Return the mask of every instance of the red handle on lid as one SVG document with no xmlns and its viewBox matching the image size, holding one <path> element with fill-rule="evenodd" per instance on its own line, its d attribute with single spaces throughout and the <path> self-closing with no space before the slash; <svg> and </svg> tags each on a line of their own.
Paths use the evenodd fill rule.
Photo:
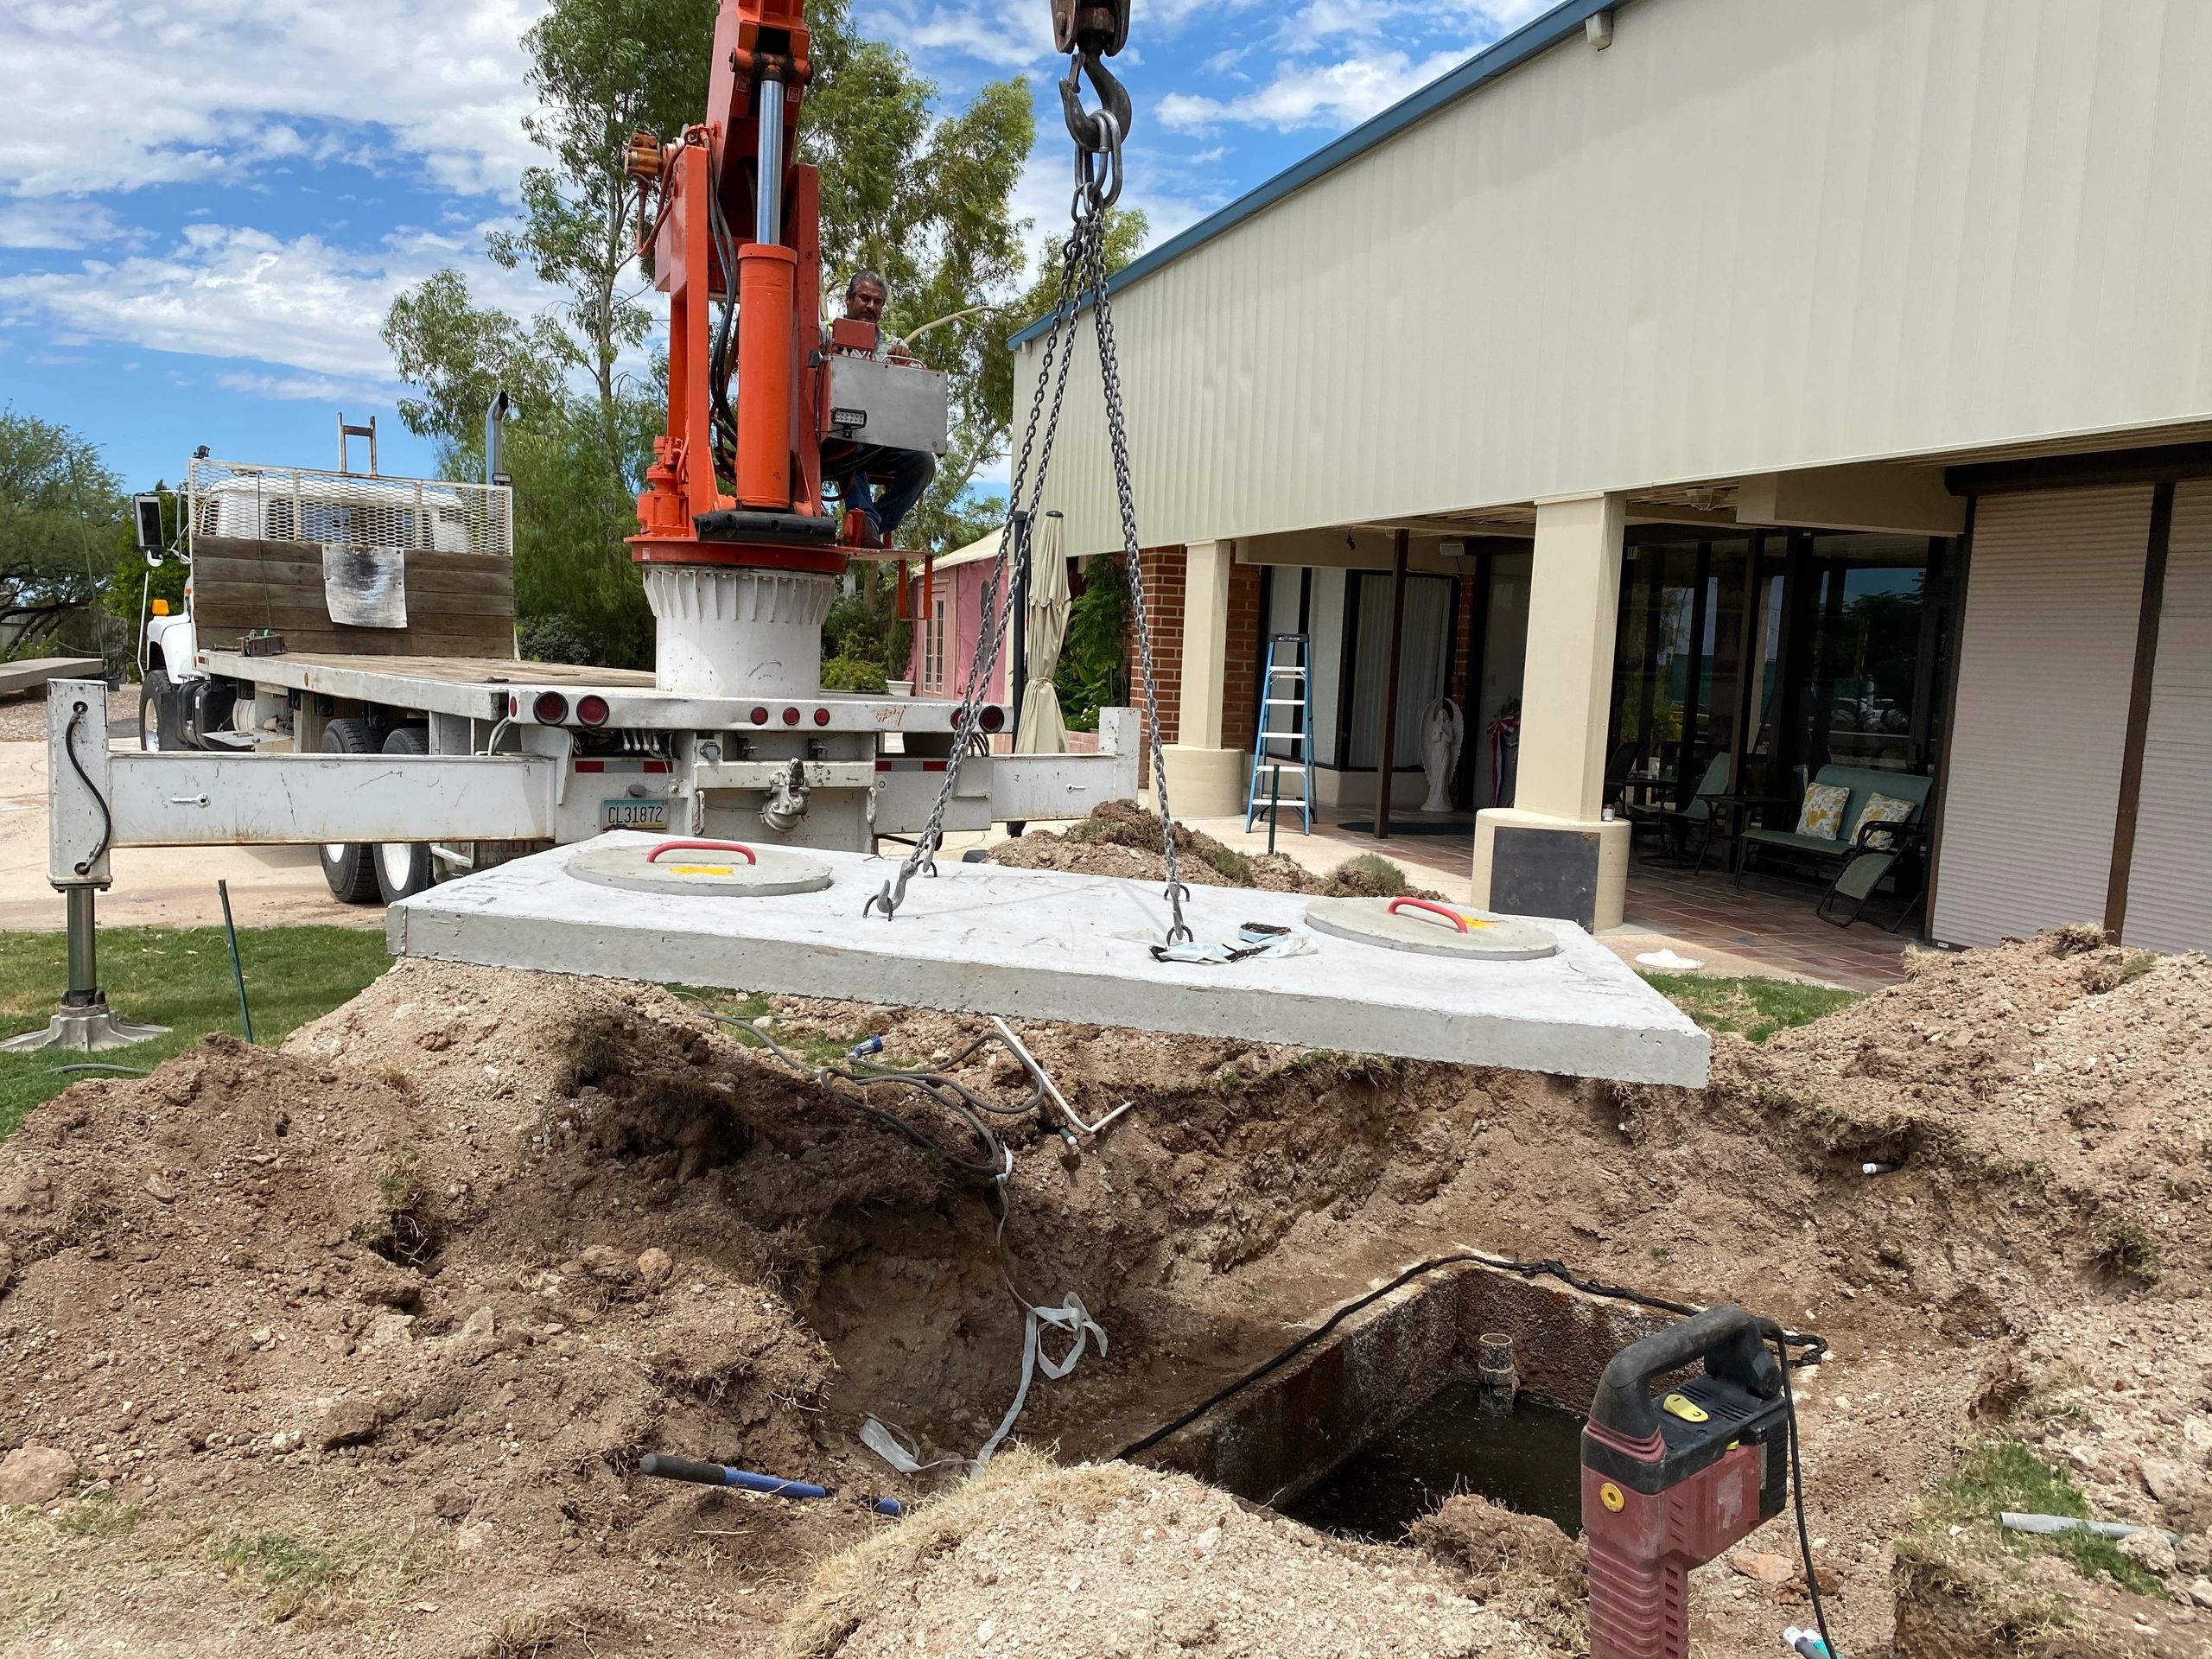
<svg viewBox="0 0 2212 1659">
<path fill-rule="evenodd" d="M 1465 919 L 1453 910 L 1441 904 L 1417 898 L 1402 896 L 1392 899 L 1388 906 L 1387 913 L 1395 915 L 1402 908 L 1414 908 L 1445 918 L 1453 925 L 1457 931 L 1464 934 L 1469 931 Z"/>
<path fill-rule="evenodd" d="M 733 852 L 742 854 L 749 864 L 757 865 L 757 855 L 749 846 L 738 842 L 706 839 L 675 839 L 658 842 L 648 851 L 646 856 L 648 864 L 655 862 L 664 853 L 677 850 L 688 849 Z"/>
</svg>

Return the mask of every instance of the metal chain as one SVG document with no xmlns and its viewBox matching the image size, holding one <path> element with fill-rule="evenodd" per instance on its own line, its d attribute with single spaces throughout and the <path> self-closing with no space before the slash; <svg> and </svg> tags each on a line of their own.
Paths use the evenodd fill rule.
<svg viewBox="0 0 2212 1659">
<path fill-rule="evenodd" d="M 978 744 L 985 689 L 996 665 L 1004 631 L 996 622 L 999 594 L 1008 575 L 1016 524 L 1022 520 L 1024 483 L 1029 484 L 1028 518 L 1033 523 L 1060 418 L 1074 340 L 1073 321 L 1081 290 L 1078 273 L 1084 264 L 1086 223 L 1080 219 L 1064 247 L 1053 313 L 1008 493 L 1008 515 L 983 587 L 981 607 L 982 623 L 963 690 L 951 749 L 938 793 L 912 852 L 864 907 L 864 916 L 880 906 L 887 919 L 894 916 L 915 874 L 936 876 L 935 855 L 943 843 L 943 824 L 964 758 Z M 1028 478 L 1049 383 L 1052 389 L 1050 410 L 1033 483 Z"/>
<path fill-rule="evenodd" d="M 1005 628 L 998 624 L 999 595 L 1008 582 L 1017 529 L 1036 524 L 1063 408 L 1076 337 L 1073 323 L 1087 282 L 1091 299 L 1132 614 L 1139 644 L 1144 705 L 1172 921 L 1166 939 L 1170 945 L 1192 938 L 1181 910 L 1190 890 L 1181 882 L 1166 779 L 1153 648 L 1145 603 L 1123 410 L 1106 280 L 1105 250 L 1106 211 L 1120 191 L 1119 138 L 1128 124 L 1126 92 L 1118 109 L 1101 109 L 1088 136 L 1077 128 L 1078 105 L 1068 95 L 1070 128 L 1077 141 L 1077 186 L 1052 314 L 1008 495 L 1008 516 L 984 584 L 980 609 L 983 623 L 971 658 L 944 780 L 914 849 L 864 908 L 864 915 L 880 906 L 887 919 L 894 916 L 915 874 L 936 874 L 935 855 L 943 843 L 943 824 L 965 755 L 979 745 L 983 695 L 1000 654 Z M 1048 381 L 1052 390 L 1040 448 L 1036 445 Z M 1096 164 L 1100 149 L 1111 151 L 1107 179 Z M 1094 59 L 1085 68 L 1101 72 Z"/>
<path fill-rule="evenodd" d="M 1171 945 L 1192 938 L 1181 908 L 1189 890 L 1180 880 L 1160 732 L 1153 649 L 1141 582 L 1141 561 L 1118 367 L 1105 270 L 1102 212 L 1095 212 L 1092 219 L 1103 228 L 1089 240 L 1087 250 L 1098 360 L 1115 478 L 1132 616 L 1139 645 L 1153 780 L 1157 804 L 1166 874 L 1166 894 L 1173 918 L 1166 941 Z"/>
</svg>

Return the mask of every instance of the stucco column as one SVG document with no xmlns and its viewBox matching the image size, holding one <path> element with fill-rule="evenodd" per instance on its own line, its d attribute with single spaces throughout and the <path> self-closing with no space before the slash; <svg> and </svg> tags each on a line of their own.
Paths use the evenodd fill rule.
<svg viewBox="0 0 2212 1659">
<path fill-rule="evenodd" d="M 1630 826 L 1601 819 L 1618 610 L 1625 531 L 1624 497 L 1593 494 L 1538 501 L 1514 806 L 1478 812 L 1474 851 L 1474 893 L 1477 904 L 1510 912 L 1565 918 L 1594 929 L 1618 926 L 1622 919 Z"/>
<path fill-rule="evenodd" d="M 1223 747 L 1224 697 L 1233 542 L 1218 541 L 1186 543 L 1182 634 L 1182 661 L 1176 741 L 1165 749 L 1170 804 L 1178 817 L 1187 818 L 1227 816 L 1243 811 L 1247 757 L 1240 751 Z"/>
</svg>

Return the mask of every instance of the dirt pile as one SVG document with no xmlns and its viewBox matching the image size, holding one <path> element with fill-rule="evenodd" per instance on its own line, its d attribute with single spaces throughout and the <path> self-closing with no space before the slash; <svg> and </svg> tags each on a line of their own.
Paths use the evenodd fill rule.
<svg viewBox="0 0 2212 1659">
<path fill-rule="evenodd" d="M 2101 1290 L 2152 1284 L 2169 1266 L 2202 1285 L 2212 1261 L 2212 963 L 2201 956 L 2168 957 L 2106 945 L 2090 931 L 2049 935 L 1995 952 L 1920 955 L 1908 982 L 1756 1048 L 1737 1042 L 1717 1045 L 1712 1096 L 1751 1122 L 1762 1113 L 1847 1167 L 1871 1163 L 1924 1172 L 1943 1193 L 2001 1205 L 1999 1214 L 1972 1228 L 1971 1250 L 1993 1230 L 2020 1236 L 2017 1262 L 2049 1268 L 2051 1245 Z M 1944 1287 L 1953 1318 L 1994 1335 L 1995 1313 L 1974 1309 L 1971 1280 Z M 1896 1281 L 1884 1240 L 1869 1237 L 1856 1265 L 1861 1284 Z M 2050 1234 L 2037 1239 L 2023 1223 L 2031 1216 Z"/>
<path fill-rule="evenodd" d="M 1707 1091 L 1625 1088 L 1051 1022 L 1021 1033 L 1086 1121 L 1133 1102 L 1108 1133 L 1071 1148 L 1032 1114 L 990 1120 L 1014 1162 L 1001 1200 L 686 1001 L 650 988 L 409 962 L 274 1053 L 212 1040 L 144 1079 L 81 1083 L 0 1146 L 0 1453 L 48 1446 L 74 1460 L 75 1496 L 0 1521 L 0 1629 L 149 1651 L 236 1652 L 278 1623 L 300 1653 L 766 1653 L 819 1561 L 858 1544 L 866 1582 L 817 1592 L 857 1655 L 923 1627 L 931 1651 L 994 1650 L 1065 1618 L 1071 1643 L 1171 1641 L 1170 1606 L 1210 1609 L 1210 1652 L 1328 1651 L 1332 1629 L 1283 1623 L 1290 1594 L 1309 1612 L 1388 1605 L 1393 1649 L 1525 1654 L 1578 1651 L 1572 1572 L 1554 1548 L 1463 1500 L 1424 1527 L 1433 1561 L 1338 1547 L 1155 1471 L 1009 1465 L 998 1483 L 893 1525 L 851 1502 L 799 1503 L 639 1478 L 639 1455 L 664 1449 L 906 1499 L 944 1491 L 950 1471 L 899 1477 L 855 1440 L 870 1412 L 910 1433 L 925 1460 L 969 1458 L 1004 1414 L 1022 1368 L 1023 1319 L 1008 1287 L 1046 1306 L 1076 1293 L 1113 1339 L 1065 1378 L 1033 1385 L 1018 1433 L 1068 1461 L 1103 1459 L 1281 1347 L 1319 1313 L 1421 1257 L 1468 1243 L 1690 1300 L 1734 1300 L 1832 1339 L 1832 1362 L 1802 1378 L 1808 1506 L 1833 1624 L 1853 1658 L 1890 1643 L 1893 1609 L 1952 1605 L 1912 1552 L 1916 1499 L 1957 1473 L 1961 1445 L 2017 1443 L 2065 1467 L 2092 1510 L 2186 1526 L 2212 1473 L 2203 1195 L 2212 1097 L 2212 968 L 2057 939 L 1924 964 L 1909 982 L 1762 1048 L 1721 1039 Z M 814 1066 L 880 1035 L 888 1059 L 952 1065 L 982 1021 L 819 1001 L 729 1001 Z M 1800 1585 L 1758 1586 L 1719 1566 L 1693 1579 L 1696 1638 L 1710 1652 L 1754 1652 L 1810 1613 Z M 2189 1606 L 2195 1555 L 2127 1581 L 2079 1579 L 2071 1603 L 2121 1631 L 2151 1618 L 2169 1644 L 2212 1631 Z M 1028 1092 L 1012 1056 L 988 1049 L 957 1065 L 963 1083 L 1004 1103 Z M 1950 1551 L 1951 1583 L 1997 1583 L 2013 1555 Z M 948 1147 L 965 1145 L 957 1119 L 908 1096 L 899 1109 Z M 1981 1541 L 1986 1503 L 1934 1535 Z M 1795 1558 L 1784 1517 L 1752 1548 Z M 2077 1566 L 2048 1553 L 2018 1558 L 2044 1575 Z"/>
<path fill-rule="evenodd" d="M 2178 1300 L 2145 1300 L 2077 1310 L 1988 1358 L 1974 1407 L 1976 1440 L 1960 1465 L 1916 1504 L 1900 1545 L 1898 1650 L 1902 1659 L 1948 1659 L 1989 1651 L 2075 1659 L 2100 1655 L 2200 1655 L 2212 1649 L 2212 1300 L 2201 1295 Z M 2153 1530 L 2120 1543 L 2081 1536 L 2028 1539 L 2000 1530 L 1996 1517 L 2004 1510 L 2120 1520 Z"/>
<path fill-rule="evenodd" d="M 1510 1618 L 1463 1597 L 1446 1573 L 1415 1554 L 1341 1541 L 1244 1505 L 1189 1478 L 1117 1464 L 1059 1468 L 1034 1457 L 995 1465 L 982 1482 L 828 1564 L 786 1626 L 785 1659 L 890 1659 L 891 1656 L 1038 1651 L 1074 1659 L 1166 1659 L 1192 1651 L 1234 1655 L 1295 1654 L 1321 1659 L 1467 1659 L 1537 1652 Z"/>
<path fill-rule="evenodd" d="M 1554 1522 L 1544 1517 L 1521 1514 L 1471 1492 L 1452 1496 L 1410 1529 L 1409 1541 L 1461 1580 L 1464 1592 L 1496 1611 L 1515 1619 L 1558 1652 L 1573 1655 L 1588 1651 L 1586 1549 L 1580 1539 L 1569 1539 Z"/>
<path fill-rule="evenodd" d="M 1332 897 L 1443 897 L 1440 893 L 1412 885 L 1399 867 L 1375 855 L 1358 855 L 1319 877 L 1283 854 L 1248 855 L 1178 822 L 1173 825 L 1179 874 L 1187 884 L 1255 888 Z M 1152 881 L 1166 880 L 1159 820 L 1129 801 L 1104 803 L 1065 831 L 1034 831 L 989 848 L 990 861 L 1015 868 L 1061 870 Z"/>
</svg>

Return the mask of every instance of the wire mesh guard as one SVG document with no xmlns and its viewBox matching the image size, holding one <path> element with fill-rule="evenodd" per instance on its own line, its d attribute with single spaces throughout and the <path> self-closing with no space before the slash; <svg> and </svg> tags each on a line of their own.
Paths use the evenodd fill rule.
<svg viewBox="0 0 2212 1659">
<path fill-rule="evenodd" d="M 194 459 L 188 470 L 188 499 L 193 536 L 301 542 L 363 548 L 396 548 L 512 556 L 512 493 L 508 487 Z"/>
</svg>

